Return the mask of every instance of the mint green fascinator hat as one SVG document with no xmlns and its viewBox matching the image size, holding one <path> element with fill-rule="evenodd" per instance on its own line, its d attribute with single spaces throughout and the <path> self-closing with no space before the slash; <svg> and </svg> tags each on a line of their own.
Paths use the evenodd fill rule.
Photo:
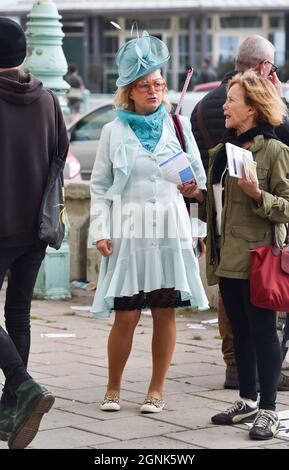
<svg viewBox="0 0 289 470">
<path fill-rule="evenodd" d="M 165 43 L 156 37 L 149 35 L 145 30 L 142 35 L 143 36 L 131 40 L 125 43 L 119 50 L 116 56 L 116 62 L 118 69 L 119 76 L 116 82 L 117 87 L 125 86 L 133 82 L 139 78 L 152 72 L 164 66 L 168 61 L 170 57 L 168 49 Z"/>
</svg>

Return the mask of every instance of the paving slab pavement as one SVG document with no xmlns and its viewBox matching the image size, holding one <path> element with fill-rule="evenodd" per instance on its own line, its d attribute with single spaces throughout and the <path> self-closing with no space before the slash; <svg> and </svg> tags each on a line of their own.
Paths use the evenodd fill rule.
<svg viewBox="0 0 289 470">
<path fill-rule="evenodd" d="M 121 398 L 121 411 L 114 413 L 105 413 L 97 409 L 105 391 L 107 378 L 106 342 L 113 318 L 100 320 L 85 312 L 71 310 L 70 305 L 91 305 L 93 292 L 74 289 L 72 299 L 64 301 L 33 301 L 31 314 L 32 320 L 32 341 L 29 370 L 34 377 L 56 395 L 55 407 L 43 419 L 40 430 L 30 445 L 30 449 L 244 449 L 278 449 L 289 448 L 289 441 L 282 437 L 263 442 L 249 440 L 247 425 L 218 427 L 211 424 L 210 417 L 217 412 L 224 409 L 237 398 L 237 392 L 223 389 L 225 367 L 222 358 L 219 333 L 217 325 L 207 325 L 205 330 L 190 329 L 188 325 L 197 325 L 203 320 L 214 319 L 216 315 L 215 311 L 190 313 L 185 309 L 177 317 L 177 344 L 165 387 L 166 408 L 162 413 L 154 415 L 140 415 L 139 407 L 145 396 L 151 373 L 151 317 L 142 314 L 135 336 L 133 349 L 124 374 Z M 278 410 L 289 409 L 289 392 L 279 392 L 278 397 Z M 4 290 L 0 294 L 0 306 L 3 312 Z M 0 449 L 7 449 L 7 444 L 0 441 Z M 5 379 L 0 371 L 1 383 Z"/>
</svg>

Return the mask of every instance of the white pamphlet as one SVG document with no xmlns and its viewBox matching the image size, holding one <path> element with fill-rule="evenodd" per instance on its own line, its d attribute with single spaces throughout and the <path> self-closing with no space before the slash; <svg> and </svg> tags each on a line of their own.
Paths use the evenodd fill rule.
<svg viewBox="0 0 289 470">
<path fill-rule="evenodd" d="M 194 181 L 197 181 L 191 165 L 189 161 L 186 152 L 181 151 L 166 160 L 160 163 L 159 166 L 163 178 L 167 180 L 176 184 L 182 184 Z"/>
<path fill-rule="evenodd" d="M 253 159 L 252 152 L 248 150 L 234 145 L 229 143 L 225 143 L 226 149 L 229 175 L 233 177 L 239 178 L 243 178 L 243 172 L 244 172 L 246 179 L 250 179 L 254 176 L 257 180 L 256 163 Z"/>
</svg>

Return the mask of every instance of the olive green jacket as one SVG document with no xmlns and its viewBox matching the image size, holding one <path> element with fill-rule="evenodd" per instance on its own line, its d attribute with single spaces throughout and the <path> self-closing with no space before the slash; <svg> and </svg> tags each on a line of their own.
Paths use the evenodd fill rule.
<svg viewBox="0 0 289 470">
<path fill-rule="evenodd" d="M 285 228 L 283 224 L 289 222 L 289 148 L 280 141 L 273 139 L 265 139 L 261 134 L 254 138 L 252 146 L 248 149 L 253 153 L 253 157 L 257 164 L 257 174 L 259 182 L 259 186 L 262 191 L 263 201 L 259 208 L 255 201 L 244 193 L 238 185 L 238 179 L 227 175 L 225 179 L 225 197 L 221 222 L 221 238 L 220 259 L 218 259 L 215 240 L 215 205 L 212 184 L 212 169 L 217 154 L 223 144 L 219 144 L 208 152 L 210 156 L 208 174 L 206 203 L 199 207 L 199 217 L 203 220 L 207 220 L 207 251 L 206 256 L 208 285 L 218 284 L 218 278 L 223 277 L 241 279 L 249 279 L 250 251 L 254 248 L 271 244 L 273 236 L 272 223 L 276 224 L 276 238 L 279 244 L 284 242 L 285 235 Z"/>
</svg>

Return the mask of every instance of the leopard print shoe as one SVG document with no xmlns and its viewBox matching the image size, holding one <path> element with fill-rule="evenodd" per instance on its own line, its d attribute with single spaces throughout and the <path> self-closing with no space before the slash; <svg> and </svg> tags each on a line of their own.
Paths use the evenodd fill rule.
<svg viewBox="0 0 289 470">
<path fill-rule="evenodd" d="M 100 403 L 99 408 L 103 411 L 119 411 L 120 409 L 119 399 L 119 395 L 115 393 L 110 393 L 112 394 L 107 393 L 104 398 L 102 402 Z"/>
<path fill-rule="evenodd" d="M 143 404 L 141 405 L 140 410 L 141 413 L 158 413 L 162 411 L 165 405 L 164 400 L 148 395 L 145 399 Z"/>
</svg>

